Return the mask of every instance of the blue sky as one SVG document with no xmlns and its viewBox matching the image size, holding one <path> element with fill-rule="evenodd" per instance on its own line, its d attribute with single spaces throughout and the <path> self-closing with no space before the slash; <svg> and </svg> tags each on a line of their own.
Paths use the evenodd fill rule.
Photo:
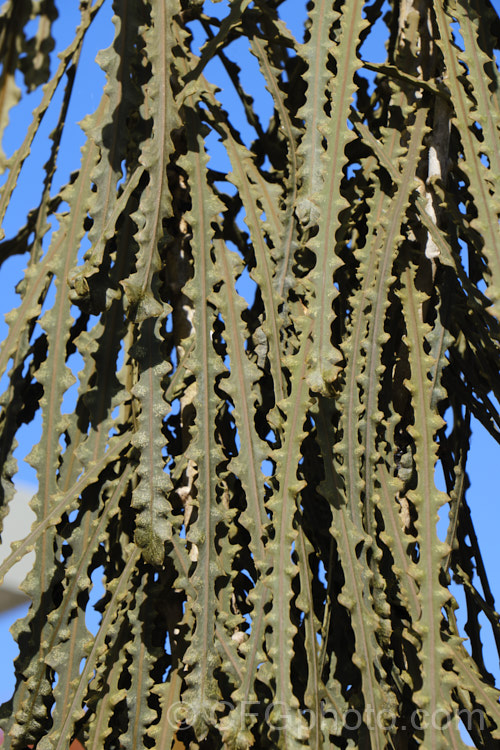
<svg viewBox="0 0 500 750">
<path fill-rule="evenodd" d="M 500 515 L 496 487 L 496 468 L 500 461 L 500 449 L 479 424 L 475 421 L 469 466 L 471 485 L 468 496 L 484 556 L 486 568 L 490 573 L 493 592 L 500 600 L 500 577 L 497 573 L 497 541 Z M 100 13 L 99 22 L 93 25 L 85 43 L 83 64 L 79 68 L 75 84 L 78 94 L 73 98 L 68 115 L 68 125 L 61 145 L 60 164 L 54 183 L 54 193 L 68 180 L 70 172 L 78 166 L 78 151 L 84 141 L 84 135 L 76 123 L 97 107 L 104 82 L 104 75 L 94 61 L 97 51 L 111 44 L 114 30 L 111 20 L 111 1 L 107 0 Z M 28 168 L 24 169 L 6 217 L 5 228 L 7 236 L 11 236 L 24 221 L 27 209 L 38 203 L 43 165 L 47 158 L 49 145 L 48 136 L 55 122 L 48 117 L 37 136 Z M 0 653 L 0 703 L 9 698 L 13 687 L 13 660 L 17 650 L 8 631 L 9 626 L 25 609 L 0 615 L 0 634 L 2 646 Z M 7 328 L 3 320 L 3 314 L 18 304 L 19 299 L 14 289 L 22 274 L 25 259 L 13 257 L 2 266 L 2 293 L 0 301 L 0 341 L 5 335 Z M 4 142 L 4 148 L 9 155 L 18 147 L 24 135 L 27 119 L 41 97 L 38 92 L 31 95 L 13 112 Z M 36 479 L 33 469 L 24 462 L 23 458 L 39 438 L 40 420 L 22 428 L 19 434 L 19 447 L 15 454 L 20 465 L 16 480 L 24 484 L 34 484 Z M 270 98 L 262 84 L 255 84 L 259 77 L 256 60 L 249 57 L 243 69 L 243 83 L 261 104 L 262 120 L 271 114 Z M 61 2 L 61 17 L 56 23 L 55 33 L 59 49 L 63 49 L 70 41 L 79 17 L 77 3 Z M 283 14 L 291 20 L 292 29 L 298 38 L 302 38 L 302 21 L 305 15 L 303 0 L 287 0 L 283 5 Z M 373 62 L 384 60 L 383 39 L 376 32 L 362 51 Z M 487 646 L 488 666 L 500 682 L 500 670 L 490 631 L 485 627 L 482 632 Z M 223 102 L 233 110 L 238 106 L 228 84 L 220 95 Z M 212 6 L 214 13 L 225 15 L 226 1 Z M 212 65 L 212 76 L 222 80 L 223 73 L 215 61 Z M 216 137 L 209 141 L 213 158 L 218 159 Z M 447 518 L 443 517 L 440 526 L 440 535 L 445 530 Z M 494 0 L 493 5 L 500 11 L 500 0 Z M 245 139 L 250 137 L 250 132 L 244 133 Z"/>
</svg>

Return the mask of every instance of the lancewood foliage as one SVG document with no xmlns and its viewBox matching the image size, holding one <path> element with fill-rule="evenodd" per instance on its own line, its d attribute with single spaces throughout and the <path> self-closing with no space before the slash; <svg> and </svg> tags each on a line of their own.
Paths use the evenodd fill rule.
<svg viewBox="0 0 500 750">
<path fill-rule="evenodd" d="M 81 22 L 67 48 L 55 59 L 53 29 L 61 5 L 54 0 L 6 0 L 0 12 L 0 128 L 5 131 L 22 92 L 41 90 L 20 149 L 2 156 L 1 218 L 16 195 L 18 177 L 29 170 L 40 125 L 59 107 L 38 204 L 26 207 L 19 232 L 0 241 L 0 263 L 17 254 L 26 259 L 19 306 L 8 315 L 9 332 L 2 345 L 1 480 L 2 519 L 14 502 L 16 431 L 39 419 L 42 437 L 27 459 L 37 473 L 36 521 L 0 567 L 1 574 L 32 549 L 37 559 L 23 586 L 33 604 L 13 630 L 19 646 L 16 692 L 2 711 L 8 749 L 65 750 L 76 736 L 88 748 L 374 748 L 463 748 L 459 716 L 477 747 L 500 746 L 499 696 L 483 656 L 480 617 L 500 644 L 499 624 L 467 501 L 467 458 L 473 415 L 497 441 L 500 436 L 500 232 L 499 76 L 494 55 L 500 22 L 488 0 L 312 0 L 306 5 L 278 0 L 234 0 L 216 5 L 186 0 L 113 0 L 114 41 L 98 58 L 107 79 L 98 108 L 81 123 L 87 139 L 68 185 L 55 187 L 61 145 L 84 40 L 111 0 L 80 0 Z M 375 28 L 386 40 L 386 60 L 375 62 L 368 55 Z M 439 509 L 450 512 L 446 542 L 440 541 L 436 529 Z M 289 30 L 297 13 L 307 16 L 303 41 Z M 441 464 L 447 492 L 435 488 L 436 465 Z M 257 70 L 251 96 L 246 89 L 249 64 Z M 463 602 L 460 613 L 450 590 L 452 578 Z M 88 613 L 97 597 L 97 629 Z M 263 117 L 271 97 L 272 117 Z"/>
</svg>

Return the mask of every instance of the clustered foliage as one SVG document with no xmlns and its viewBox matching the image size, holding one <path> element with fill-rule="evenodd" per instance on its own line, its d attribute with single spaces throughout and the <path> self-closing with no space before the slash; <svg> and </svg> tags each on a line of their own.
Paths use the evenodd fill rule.
<svg viewBox="0 0 500 750">
<path fill-rule="evenodd" d="M 2 519 L 15 501 L 15 434 L 21 426 L 41 418 L 43 436 L 28 458 L 38 477 L 34 525 L 0 567 L 1 574 L 32 549 L 37 559 L 23 586 L 33 603 L 14 629 L 19 648 L 16 694 L 2 709 L 7 748 L 65 750 L 76 736 L 87 749 L 146 748 L 464 748 L 456 719 L 460 715 L 477 747 L 500 746 L 499 696 L 484 661 L 479 621 L 486 616 L 498 645 L 500 629 L 468 506 L 466 465 L 473 415 L 498 441 L 500 388 L 499 79 L 495 58 L 500 22 L 488 0 L 309 0 L 304 42 L 293 36 L 286 22 L 303 7 L 288 0 L 235 0 L 217 5 L 187 0 L 113 0 L 115 40 L 98 58 L 107 80 L 98 109 L 82 123 L 86 138 L 79 169 L 59 192 L 52 185 L 83 41 L 106 0 L 80 0 L 81 22 L 69 47 L 54 62 L 52 28 L 58 14 L 56 0 L 7 0 L 0 11 L 0 126 L 3 132 L 23 90 L 44 88 L 20 149 L 1 160 L 6 176 L 0 196 L 2 220 L 45 115 L 60 105 L 38 204 L 26 211 L 26 225 L 0 243 L 0 263 L 17 254 L 27 258 L 18 307 L 8 315 L 9 332 L 0 350 L 0 372 L 5 374 L 0 429 Z M 269 122 L 243 84 L 248 50 L 274 108 Z M 387 32 L 385 63 L 366 60 L 361 47 L 376 25 Z M 464 590 L 467 648 L 460 636 L 451 578 Z M 436 525 L 440 508 L 449 505 L 448 539 L 439 541 Z M 234 91 L 234 108 L 221 104 L 219 71 Z M 88 618 L 92 592 L 98 592 L 99 626 L 92 634 Z M 433 474 L 440 461 L 447 492 L 437 491 Z M 74 409 L 66 414 L 62 402 L 73 387 Z"/>
</svg>

